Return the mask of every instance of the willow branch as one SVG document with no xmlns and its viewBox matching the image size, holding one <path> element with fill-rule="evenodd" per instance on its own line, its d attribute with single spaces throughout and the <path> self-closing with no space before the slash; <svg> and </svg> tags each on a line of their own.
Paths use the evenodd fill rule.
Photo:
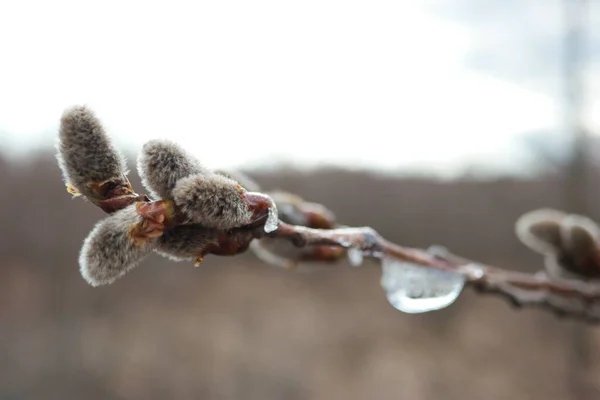
<svg viewBox="0 0 600 400">
<path fill-rule="evenodd" d="M 298 247 L 328 246 L 360 249 L 364 255 L 381 259 L 387 257 L 403 262 L 407 262 L 425 267 L 456 272 L 464 276 L 467 284 L 480 293 L 500 295 L 517 308 L 536 307 L 548 310 L 561 317 L 569 317 L 581 319 L 591 322 L 600 322 L 600 285 L 591 281 L 550 278 L 543 272 L 532 274 L 511 271 L 468 260 L 452 254 L 442 248 L 435 248 L 428 251 L 402 246 L 388 241 L 370 227 L 348 227 L 332 229 L 316 229 L 279 222 L 278 229 L 266 235 L 263 227 L 264 221 L 255 225 L 226 231 L 218 247 L 209 249 L 208 253 L 219 255 L 235 255 L 246 250 L 251 241 L 267 236 L 286 240 Z"/>
<path fill-rule="evenodd" d="M 318 261 L 335 261 L 345 253 L 328 251 L 343 248 L 360 249 L 365 255 L 382 259 L 388 258 L 425 267 L 456 272 L 463 275 L 467 284 L 481 292 L 501 295 L 517 307 L 532 306 L 541 307 L 560 315 L 582 318 L 591 321 L 600 321 L 600 285 L 591 283 L 600 276 L 600 227 L 588 218 L 549 210 L 542 210 L 522 216 L 515 227 L 522 242 L 546 257 L 546 273 L 528 274 L 509 271 L 466 260 L 445 252 L 431 252 L 401 246 L 387 241 L 371 228 L 349 228 L 336 225 L 333 215 L 323 206 L 308 202 L 289 194 L 273 194 L 275 199 L 261 193 L 255 183 L 242 178 L 249 191 L 241 183 L 206 169 L 180 146 L 168 141 L 151 141 L 145 144 L 138 158 L 138 170 L 145 186 L 153 196 L 164 200 L 150 202 L 148 197 L 135 193 L 126 175 L 125 159 L 116 149 L 95 114 L 85 106 L 76 106 L 66 110 L 61 117 L 57 158 L 68 192 L 75 196 L 82 196 L 111 215 L 98 223 L 84 241 L 80 261 L 82 274 L 93 286 L 110 283 L 134 267 L 139 260 L 152 250 L 181 259 L 196 257 L 196 264 L 200 263 L 206 254 L 236 255 L 248 249 L 252 241 L 267 236 L 288 240 L 298 247 L 313 247 L 296 259 Z M 280 221 L 273 232 L 278 218 L 297 225 L 291 225 Z M 583 279 L 571 279 L 566 273 Z"/>
<path fill-rule="evenodd" d="M 515 307 L 539 307 L 553 312 L 558 316 L 565 316 L 583 319 L 592 322 L 600 322 L 600 285 L 580 280 L 550 279 L 545 273 L 531 274 L 510 271 L 467 260 L 439 249 L 428 251 L 397 245 L 381 237 L 376 231 L 369 227 L 320 230 L 280 223 L 279 228 L 268 236 L 286 239 L 299 247 L 319 245 L 337 246 L 360 249 L 366 255 L 378 258 L 390 257 L 403 262 L 408 262 L 430 268 L 453 271 L 464 275 L 467 283 L 480 293 L 496 294 L 506 299 Z"/>
<path fill-rule="evenodd" d="M 578 318 L 591 322 L 600 322 L 600 284 L 580 279 L 570 279 L 550 278 L 543 272 L 532 274 L 516 272 L 486 265 L 456 256 L 446 251 L 428 251 L 401 246 L 385 239 L 373 229 L 368 227 L 351 228 L 317 229 L 280 222 L 276 231 L 265 234 L 263 220 L 249 226 L 223 231 L 216 245 L 206 249 L 206 254 L 225 255 L 236 255 L 246 250 L 252 241 L 267 236 L 287 240 L 299 247 L 327 246 L 360 249 L 364 255 L 378 258 L 389 257 L 402 262 L 408 262 L 425 267 L 456 272 L 464 276 L 467 284 L 481 293 L 500 295 L 516 307 L 537 307 L 548 310 L 559 316 Z M 108 196 L 111 207 L 102 207 L 102 201 L 98 205 L 109 213 L 135 202 L 148 205 L 137 209 L 145 217 L 150 217 L 143 210 L 154 210 L 153 205 L 162 202 L 147 202 L 147 197 L 134 194 L 129 196 Z M 317 258 L 308 261 L 323 261 Z"/>
</svg>

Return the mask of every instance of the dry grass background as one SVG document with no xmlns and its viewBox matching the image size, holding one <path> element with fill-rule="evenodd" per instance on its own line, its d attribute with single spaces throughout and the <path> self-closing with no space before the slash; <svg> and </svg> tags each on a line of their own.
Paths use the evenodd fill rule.
<svg viewBox="0 0 600 400">
<path fill-rule="evenodd" d="M 306 273 L 291 273 L 261 264 L 250 253 L 234 258 L 208 257 L 200 269 L 152 256 L 137 269 L 111 286 L 99 288 L 88 287 L 78 273 L 77 254 L 82 240 L 103 212 L 79 200 L 70 200 L 61 183 L 58 167 L 49 155 L 18 164 L 0 161 L 0 399 L 291 399 L 541 399 L 574 399 L 573 382 L 585 382 L 588 398 L 600 397 L 600 336 L 596 327 L 587 327 L 591 340 L 589 371 L 574 375 L 570 335 L 575 324 L 535 310 L 517 311 L 498 298 L 478 296 L 468 289 L 452 308 L 424 315 L 403 315 L 388 304 L 379 285 L 380 270 L 372 262 L 359 269 L 347 265 Z M 557 176 L 530 181 L 511 180 L 442 182 L 424 179 L 396 178 L 332 170 L 303 173 L 285 170 L 252 174 L 265 188 L 284 188 L 328 205 L 346 225 L 371 225 L 390 240 L 418 247 L 441 244 L 464 256 L 510 268 L 535 271 L 542 263 L 515 240 L 512 224 L 521 213 L 542 206 L 560 207 L 564 185 Z M 592 217 L 600 221 L 600 185 L 591 184 Z"/>
</svg>

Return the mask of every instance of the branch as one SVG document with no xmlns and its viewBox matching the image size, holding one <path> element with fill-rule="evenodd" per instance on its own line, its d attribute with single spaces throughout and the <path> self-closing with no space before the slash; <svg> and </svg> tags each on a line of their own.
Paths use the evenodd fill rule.
<svg viewBox="0 0 600 400">
<path fill-rule="evenodd" d="M 467 283 L 479 292 L 499 295 L 505 298 L 514 306 L 519 308 L 529 306 L 539 307 L 552 311 L 558 316 L 566 316 L 583 319 L 592 322 L 600 322 L 600 287 L 596 284 L 579 280 L 551 279 L 543 272 L 534 275 L 506 270 L 467 260 L 451 254 L 441 248 L 433 248 L 428 251 L 401 246 L 388 241 L 379 235 L 376 231 L 369 227 L 320 230 L 280 223 L 279 228 L 268 236 L 282 238 L 290 241 L 299 247 L 319 245 L 339 246 L 347 248 L 359 248 L 366 255 L 378 258 L 391 257 L 400 261 L 413 263 L 424 267 L 457 272 L 465 276 Z"/>
<path fill-rule="evenodd" d="M 61 119 L 57 160 L 70 194 L 84 197 L 110 215 L 97 223 L 85 240 L 79 260 L 82 275 L 92 286 L 107 284 L 122 276 L 152 251 L 175 260 L 195 260 L 198 265 L 206 254 L 236 255 L 247 250 L 254 239 L 263 244 L 276 237 L 275 248 L 287 241 L 300 248 L 309 247 L 291 256 L 287 253 L 279 259 L 293 261 L 337 261 L 344 255 L 343 249 L 356 249 L 364 255 L 390 261 L 413 264 L 432 269 L 450 271 L 462 275 L 466 283 L 480 292 L 501 295 L 517 307 L 536 306 L 552 311 L 557 315 L 574 317 L 594 322 L 600 321 L 600 246 L 600 227 L 586 217 L 566 214 L 555 210 L 538 210 L 522 216 L 516 224 L 516 232 L 523 243 L 544 256 L 546 271 L 534 275 L 504 270 L 464 259 L 439 249 L 426 251 L 401 246 L 387 241 L 371 228 L 345 228 L 335 223 L 333 214 L 322 205 L 306 202 L 294 195 L 282 193 L 261 194 L 254 182 L 243 179 L 243 183 L 208 169 L 177 144 L 167 141 L 151 141 L 145 144 L 137 160 L 138 173 L 154 202 L 134 191 L 127 178 L 124 158 L 116 149 L 93 112 L 85 107 L 77 106 L 65 111 Z M 414 276 L 401 282 L 411 287 Z"/>
<path fill-rule="evenodd" d="M 403 262 L 408 262 L 428 268 L 456 272 L 464 276 L 467 284 L 481 293 L 494 294 L 502 296 L 517 308 L 528 307 L 539 307 L 553 312 L 558 316 L 566 316 L 585 320 L 589 322 L 600 322 L 600 286 L 592 282 L 576 279 L 551 278 L 544 272 L 533 274 L 522 273 L 485 265 L 456 256 L 439 247 L 432 248 L 428 251 L 401 246 L 385 239 L 370 227 L 325 229 L 317 229 L 280 222 L 276 230 L 268 234 L 264 230 L 264 218 L 253 225 L 220 232 L 217 243 L 206 248 L 200 253 L 199 261 L 207 254 L 226 256 L 237 255 L 247 250 L 252 241 L 266 237 L 283 239 L 300 248 L 317 248 L 322 246 L 360 249 L 364 255 L 381 259 L 388 257 Z M 135 194 L 134 196 L 111 198 L 114 209 L 121 209 L 134 202 L 138 203 L 137 211 L 140 216 L 152 222 L 158 209 L 160 212 L 166 203 L 175 208 L 174 212 L 177 216 L 181 212 L 169 201 L 146 202 L 138 200 L 146 197 Z M 329 259 L 319 252 L 314 258 L 304 258 L 304 262 L 337 261 L 339 257 Z"/>
</svg>

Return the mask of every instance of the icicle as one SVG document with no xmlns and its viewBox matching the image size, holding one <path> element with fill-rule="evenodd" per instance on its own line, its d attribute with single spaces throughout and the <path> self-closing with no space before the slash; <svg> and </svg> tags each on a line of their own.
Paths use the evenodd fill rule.
<svg viewBox="0 0 600 400">
<path fill-rule="evenodd" d="M 361 266 L 363 261 L 363 251 L 357 248 L 352 247 L 347 250 L 347 252 L 348 260 L 352 266 L 357 267 Z"/>
<path fill-rule="evenodd" d="M 276 206 L 272 205 L 274 206 L 269 207 L 267 220 L 264 226 L 264 228 L 265 232 L 269 233 L 275 231 L 278 227 L 279 223 L 278 212 Z"/>
</svg>

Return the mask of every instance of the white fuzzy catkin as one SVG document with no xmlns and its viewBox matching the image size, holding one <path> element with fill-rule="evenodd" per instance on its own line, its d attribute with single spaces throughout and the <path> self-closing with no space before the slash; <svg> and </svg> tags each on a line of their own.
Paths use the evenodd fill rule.
<svg viewBox="0 0 600 400">
<path fill-rule="evenodd" d="M 539 253 L 545 254 L 558 252 L 562 247 L 562 242 L 560 228 L 562 222 L 565 218 L 566 214 L 560 211 L 552 209 L 539 209 L 527 213 L 521 216 L 517 221 L 515 225 L 515 231 L 517 236 L 521 242 L 533 250 Z"/>
<path fill-rule="evenodd" d="M 594 266 L 590 264 L 589 254 L 596 249 L 600 235 L 600 230 L 594 221 L 586 217 L 564 213 L 553 209 L 540 209 L 525 214 L 517 220 L 516 231 L 518 238 L 528 247 L 544 256 L 544 263 L 546 271 L 550 277 L 561 279 L 580 279 L 582 275 L 586 277 L 593 276 L 597 276 L 597 272 L 592 269 Z"/>
<path fill-rule="evenodd" d="M 57 156 L 58 164 L 62 172 L 65 183 L 69 184 L 88 197 L 93 194 L 87 186 L 91 183 L 102 183 L 112 179 L 119 179 L 127 173 L 125 159 L 115 148 L 99 120 L 91 110 L 84 106 L 75 106 L 64 111 L 60 121 L 59 138 L 57 145 Z"/>
<path fill-rule="evenodd" d="M 590 219 L 586 217 L 578 215 L 568 215 L 563 221 L 561 225 L 561 240 L 566 251 L 574 255 L 587 255 L 591 251 L 596 248 L 600 234 L 598 226 Z"/>
<path fill-rule="evenodd" d="M 193 225 L 181 225 L 165 231 L 163 235 L 159 238 L 155 252 L 174 261 L 192 261 L 204 254 L 204 250 L 211 244 L 217 245 L 218 237 L 221 232 L 195 224 Z"/>
<path fill-rule="evenodd" d="M 157 239 L 151 238 L 144 242 L 134 241 L 130 233 L 135 226 L 144 219 L 136 212 L 136 205 L 133 204 L 110 215 L 97 223 L 84 241 L 79 257 L 80 271 L 84 279 L 92 286 L 97 286 L 111 283 L 134 267 L 151 251 L 156 247 Z"/>
<path fill-rule="evenodd" d="M 229 229 L 242 226 L 251 222 L 253 214 L 248 205 L 242 197 L 244 189 L 240 188 L 237 182 L 218 174 L 206 175 L 200 174 L 184 178 L 178 181 L 173 191 L 173 200 L 180 210 L 186 217 L 187 221 L 211 228 L 224 229 Z"/>
<path fill-rule="evenodd" d="M 187 153 L 182 147 L 175 143 L 167 140 L 153 140 L 145 143 L 137 159 L 137 169 L 142 181 L 143 186 L 149 191 L 151 197 L 156 200 L 163 199 L 172 199 L 172 192 L 178 180 L 192 175 L 205 174 L 211 175 L 213 173 L 202 165 L 199 160 Z"/>
</svg>

